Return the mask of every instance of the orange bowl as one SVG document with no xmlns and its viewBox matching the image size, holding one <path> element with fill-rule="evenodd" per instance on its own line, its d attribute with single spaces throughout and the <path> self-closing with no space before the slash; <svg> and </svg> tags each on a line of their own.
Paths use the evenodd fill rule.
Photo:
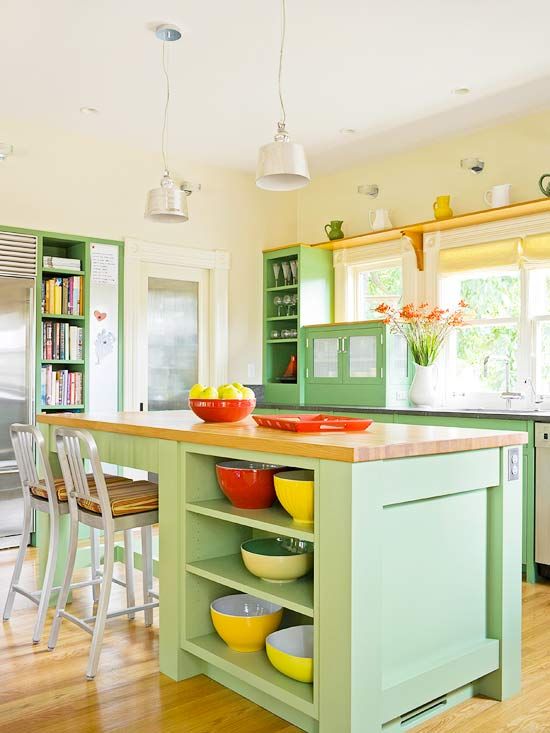
<svg viewBox="0 0 550 733">
<path fill-rule="evenodd" d="M 189 400 L 189 407 L 197 416 L 206 422 L 235 422 L 243 419 L 250 415 L 254 409 L 256 403 L 255 399 L 240 400 L 206 399 L 195 398 Z"/>
</svg>

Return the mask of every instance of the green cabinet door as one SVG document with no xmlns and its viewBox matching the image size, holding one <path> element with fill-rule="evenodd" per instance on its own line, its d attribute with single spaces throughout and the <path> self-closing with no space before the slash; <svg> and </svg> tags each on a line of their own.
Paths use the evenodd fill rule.
<svg viewBox="0 0 550 733">
<path fill-rule="evenodd" d="M 383 329 L 379 326 L 370 326 L 346 331 L 341 341 L 342 363 L 342 383 L 350 385 L 379 385 L 383 383 L 384 374 L 385 352 Z"/>
<path fill-rule="evenodd" d="M 332 329 L 316 331 L 312 329 L 306 334 L 306 382 L 314 384 L 343 384 L 343 359 L 342 344 L 347 332 Z"/>
</svg>

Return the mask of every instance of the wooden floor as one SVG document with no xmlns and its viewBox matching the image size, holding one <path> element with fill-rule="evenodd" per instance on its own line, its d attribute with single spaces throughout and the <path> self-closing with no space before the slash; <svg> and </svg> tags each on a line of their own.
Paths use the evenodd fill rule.
<svg viewBox="0 0 550 733">
<path fill-rule="evenodd" d="M 32 731 L 64 733 L 107 731 L 202 733 L 299 733 L 298 729 L 203 676 L 177 683 L 159 674 L 157 658 L 158 628 L 144 629 L 142 615 L 134 621 L 119 617 L 108 622 L 98 676 L 94 682 L 85 681 L 84 674 L 90 636 L 64 621 L 56 651 L 48 652 L 46 642 L 51 614 L 42 644 L 34 647 L 30 642 L 36 607 L 19 596 L 11 619 L 0 630 L 0 731 Z M 550 584 L 524 587 L 523 692 L 505 704 L 482 699 L 471 700 L 414 729 L 414 733 L 550 733 Z M 0 604 L 2 608 L 15 555 L 11 549 L 0 552 Z M 78 590 L 72 609 L 83 616 L 91 609 L 91 590 Z M 35 587 L 36 553 L 30 549 L 24 572 L 24 585 Z M 121 605 L 123 590 L 115 585 L 112 606 Z M 79 580 L 86 577 L 85 571 L 80 571 Z"/>
</svg>

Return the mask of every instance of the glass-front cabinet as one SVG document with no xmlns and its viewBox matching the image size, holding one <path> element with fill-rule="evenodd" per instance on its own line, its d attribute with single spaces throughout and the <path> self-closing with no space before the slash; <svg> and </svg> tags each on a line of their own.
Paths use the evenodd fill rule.
<svg viewBox="0 0 550 733">
<path fill-rule="evenodd" d="M 411 366 L 406 342 L 400 337 L 390 333 L 385 324 L 379 321 L 307 327 L 303 329 L 306 354 L 306 404 L 392 406 L 404 406 L 408 404 L 408 386 L 410 382 Z"/>
</svg>

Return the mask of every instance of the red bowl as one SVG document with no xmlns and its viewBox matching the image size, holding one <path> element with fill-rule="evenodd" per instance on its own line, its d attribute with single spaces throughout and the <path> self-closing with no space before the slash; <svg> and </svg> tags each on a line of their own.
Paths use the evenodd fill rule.
<svg viewBox="0 0 550 733">
<path fill-rule="evenodd" d="M 256 403 L 255 399 L 240 400 L 206 399 L 195 398 L 189 400 L 189 407 L 197 416 L 206 422 L 235 422 L 243 419 L 250 415 L 254 409 Z"/>
<path fill-rule="evenodd" d="M 276 497 L 273 478 L 277 472 L 284 471 L 285 467 L 272 464 L 255 463 L 246 461 L 225 461 L 215 465 L 218 482 L 223 493 L 235 507 L 246 509 L 260 509 L 269 508 L 274 502 Z"/>
</svg>

